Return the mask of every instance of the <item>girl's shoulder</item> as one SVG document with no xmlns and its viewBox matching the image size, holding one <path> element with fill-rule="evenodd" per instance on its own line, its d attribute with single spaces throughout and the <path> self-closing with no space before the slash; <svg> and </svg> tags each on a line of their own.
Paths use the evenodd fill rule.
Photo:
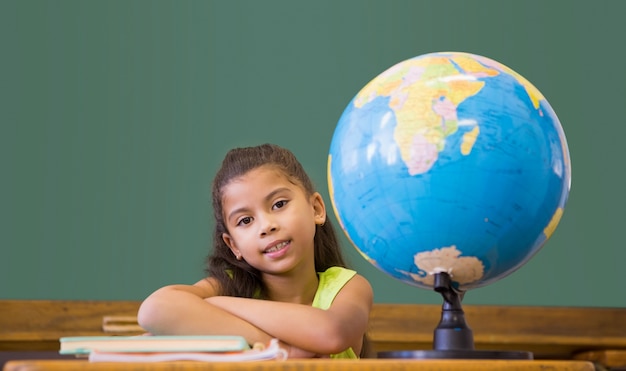
<svg viewBox="0 0 626 371">
<path fill-rule="evenodd" d="M 355 281 L 362 285 L 370 286 L 366 278 L 359 274 L 354 270 L 347 268 L 338 266 L 334 266 L 329 268 L 323 272 L 318 272 L 319 281 L 321 286 L 328 284 L 332 284 L 334 286 L 339 285 L 343 286 L 350 281 Z"/>
<path fill-rule="evenodd" d="M 319 285 L 313 302 L 313 306 L 324 309 L 329 308 L 336 298 L 343 293 L 342 295 L 368 297 L 371 295 L 371 287 L 366 279 L 355 271 L 347 268 L 339 267 L 329 267 L 326 271 L 318 273 L 319 281 Z"/>
</svg>

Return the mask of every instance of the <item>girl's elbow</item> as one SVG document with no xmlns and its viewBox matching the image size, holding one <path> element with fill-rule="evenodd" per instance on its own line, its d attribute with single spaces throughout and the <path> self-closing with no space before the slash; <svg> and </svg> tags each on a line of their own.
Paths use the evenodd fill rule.
<svg viewBox="0 0 626 371">
<path fill-rule="evenodd" d="M 353 343 L 352 339 L 349 337 L 349 333 L 341 328 L 342 327 L 334 326 L 324 330 L 320 335 L 321 337 L 320 342 L 324 348 L 322 353 L 327 354 L 336 354 L 342 352 L 351 347 Z"/>
<path fill-rule="evenodd" d="M 158 334 L 162 332 L 161 329 L 167 321 L 166 315 L 167 311 L 162 302 L 158 297 L 150 296 L 142 302 L 137 314 L 137 319 L 139 326 L 149 333 L 154 334 Z"/>
<path fill-rule="evenodd" d="M 141 305 L 138 311 L 137 316 L 137 320 L 140 327 L 149 332 L 151 332 L 154 327 L 154 324 L 159 321 L 155 318 L 158 311 L 151 303 L 150 299 L 146 299 Z"/>
</svg>

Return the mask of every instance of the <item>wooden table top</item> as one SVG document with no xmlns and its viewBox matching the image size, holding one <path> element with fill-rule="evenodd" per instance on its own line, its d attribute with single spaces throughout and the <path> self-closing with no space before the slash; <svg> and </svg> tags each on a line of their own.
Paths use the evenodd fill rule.
<svg viewBox="0 0 626 371">
<path fill-rule="evenodd" d="M 339 360 L 319 359 L 293 359 L 282 361 L 276 361 L 228 362 L 199 362 L 187 361 L 144 363 L 91 363 L 85 360 L 31 360 L 9 361 L 4 367 L 4 371 L 71 371 L 75 370 L 88 371 L 101 371 L 105 370 L 120 371 L 194 371 L 198 370 L 211 371 L 226 371 L 235 369 L 245 371 L 371 371 L 410 371 L 414 370 L 431 371 L 465 370 L 470 371 L 490 371 L 494 370 L 509 371 L 594 371 L 593 364 L 585 361 L 555 360 L 446 360 L 384 359 Z"/>
</svg>

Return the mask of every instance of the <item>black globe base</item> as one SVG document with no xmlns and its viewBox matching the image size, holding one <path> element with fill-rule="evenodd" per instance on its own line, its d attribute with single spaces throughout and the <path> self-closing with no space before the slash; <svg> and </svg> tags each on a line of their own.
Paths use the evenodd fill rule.
<svg viewBox="0 0 626 371">
<path fill-rule="evenodd" d="M 444 300 L 440 322 L 434 331 L 433 344 L 433 350 L 388 351 L 378 353 L 378 358 L 404 358 L 427 359 L 516 359 L 533 360 L 533 353 L 525 351 L 509 351 L 475 350 L 472 330 L 466 324 L 461 302 L 465 293 L 453 287 L 450 275 L 444 272 L 434 274 L 434 290 L 440 293 Z"/>
</svg>

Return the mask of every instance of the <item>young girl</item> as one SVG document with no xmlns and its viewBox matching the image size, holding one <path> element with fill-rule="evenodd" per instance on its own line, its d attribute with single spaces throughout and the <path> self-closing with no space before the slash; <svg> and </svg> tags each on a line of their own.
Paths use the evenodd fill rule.
<svg viewBox="0 0 626 371">
<path fill-rule="evenodd" d="M 142 303 L 138 315 L 139 324 L 153 335 L 242 335 L 251 344 L 257 342 L 267 343 L 276 337 L 292 358 L 312 357 L 355 358 L 365 351 L 364 339 L 373 298 L 372 288 L 365 278 L 346 268 L 332 225 L 327 219 L 325 204 L 300 164 L 291 152 L 275 145 L 266 144 L 261 146 L 235 149 L 228 152 L 214 180 L 212 192 L 215 222 L 214 249 L 208 260 L 208 277 L 192 285 L 171 285 L 157 290 Z"/>
</svg>

